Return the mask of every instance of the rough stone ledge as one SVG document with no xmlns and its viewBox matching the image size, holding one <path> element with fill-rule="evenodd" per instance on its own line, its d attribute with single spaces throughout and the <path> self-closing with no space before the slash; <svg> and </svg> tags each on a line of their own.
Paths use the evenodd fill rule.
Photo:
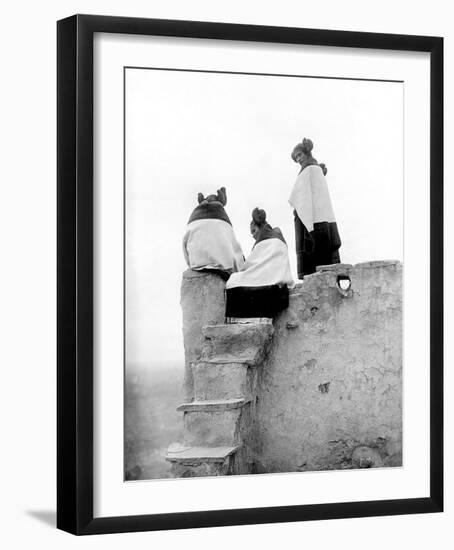
<svg viewBox="0 0 454 550">
<path fill-rule="evenodd" d="M 221 338 L 225 336 L 229 337 L 233 335 L 238 336 L 242 335 L 249 336 L 253 334 L 268 334 L 273 332 L 273 325 L 269 321 L 269 319 L 261 320 L 258 317 L 256 322 L 252 322 L 219 324 L 207 325 L 202 328 L 203 335 L 208 339 L 215 338 Z"/>
<path fill-rule="evenodd" d="M 222 462 L 237 451 L 241 446 L 201 447 L 189 447 L 177 444 L 169 446 L 166 456 L 166 460 L 170 462 L 194 464 L 205 462 Z"/>
<path fill-rule="evenodd" d="M 389 267 L 393 266 L 400 267 L 402 263 L 398 260 L 378 260 L 376 261 L 369 261 L 355 264 L 354 268 L 365 269 L 372 269 Z"/>
<path fill-rule="evenodd" d="M 288 290 L 291 297 L 305 291 L 309 282 L 323 280 L 318 278 L 326 277 L 328 273 L 352 275 L 357 271 L 359 272 L 366 269 L 374 269 L 394 267 L 395 268 L 402 269 L 402 263 L 398 260 L 378 260 L 374 261 L 369 261 L 356 264 L 342 264 L 322 265 L 316 267 L 316 272 L 309 275 L 306 275 L 304 281 L 296 283 L 294 287 Z"/>
<path fill-rule="evenodd" d="M 352 264 L 339 263 L 337 264 L 321 265 L 316 267 L 316 271 L 317 273 L 322 272 L 332 271 L 336 272 L 341 271 L 341 272 L 353 268 Z"/>
<path fill-rule="evenodd" d="M 251 400 L 241 398 L 239 399 L 218 400 L 202 401 L 193 401 L 188 403 L 184 403 L 177 407 L 177 411 L 188 412 L 198 412 L 223 411 L 236 409 L 242 407 Z"/>
<path fill-rule="evenodd" d="M 202 360 L 195 364 L 203 364 L 215 366 L 224 365 L 242 365 L 246 368 L 247 367 L 254 367 L 258 366 L 256 356 L 251 357 L 243 355 L 237 358 L 233 355 L 228 354 L 224 355 L 221 355 L 210 358 L 205 355 Z"/>
<path fill-rule="evenodd" d="M 240 365 L 247 369 L 249 365 L 241 361 L 226 361 L 224 362 L 219 359 L 215 358 L 210 360 L 196 361 L 191 363 L 191 367 L 192 369 L 200 367 L 207 367 L 214 370 L 217 367 L 236 367 Z"/>
<path fill-rule="evenodd" d="M 221 279 L 221 276 L 216 271 L 204 270 L 198 270 L 188 269 L 183 272 L 183 279 L 192 279 L 210 276 L 213 276 L 218 278 Z"/>
<path fill-rule="evenodd" d="M 244 363 L 252 366 L 261 362 L 266 352 L 274 331 L 273 324 L 256 322 L 258 323 L 236 324 L 227 324 L 207 325 L 203 327 L 202 332 L 205 338 L 202 346 L 201 361 L 213 363 Z"/>
</svg>

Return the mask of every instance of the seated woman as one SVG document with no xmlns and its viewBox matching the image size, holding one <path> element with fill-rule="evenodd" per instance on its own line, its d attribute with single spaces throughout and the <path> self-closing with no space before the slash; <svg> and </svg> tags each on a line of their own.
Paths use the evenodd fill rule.
<svg viewBox="0 0 454 550">
<path fill-rule="evenodd" d="M 187 265 L 194 270 L 208 270 L 218 272 L 225 280 L 232 273 L 242 268 L 244 263 L 244 257 L 241 247 L 236 238 L 229 218 L 224 208 L 227 201 L 226 191 L 223 187 L 218 190 L 216 195 L 210 195 L 205 198 L 202 193 L 198 194 L 198 205 L 193 211 L 188 222 L 186 233 L 183 240 L 183 251 Z"/>
<path fill-rule="evenodd" d="M 226 284 L 226 317 L 247 318 L 267 317 L 272 318 L 288 306 L 289 299 L 288 286 L 293 286 L 294 282 L 291 275 L 286 242 L 279 228 L 272 228 L 266 221 L 266 214 L 264 210 L 255 208 L 252 213 L 252 220 L 250 226 L 251 233 L 256 242 L 241 271 L 231 275 Z"/>
</svg>

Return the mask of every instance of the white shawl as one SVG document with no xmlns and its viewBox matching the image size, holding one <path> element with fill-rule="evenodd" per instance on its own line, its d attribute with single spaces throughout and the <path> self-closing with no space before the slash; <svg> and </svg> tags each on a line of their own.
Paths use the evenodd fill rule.
<svg viewBox="0 0 454 550">
<path fill-rule="evenodd" d="M 183 239 L 183 250 L 186 262 L 190 268 L 195 270 L 210 269 L 214 269 L 232 272 L 238 271 L 243 267 L 244 261 L 243 253 L 241 247 L 236 238 L 231 225 L 223 220 L 215 219 L 200 219 L 192 222 L 188 224 L 186 233 Z"/>
<path fill-rule="evenodd" d="M 262 241 L 256 244 L 246 261 L 242 271 L 231 275 L 226 284 L 226 288 L 245 287 L 255 287 L 279 284 L 286 284 L 290 287 L 294 286 L 294 282 L 291 275 L 287 248 L 286 244 L 279 239 L 275 238 L 271 238 Z"/>
<path fill-rule="evenodd" d="M 321 168 L 317 165 L 309 165 L 298 175 L 288 202 L 296 211 L 299 218 L 309 232 L 313 231 L 314 223 L 323 222 L 335 222 L 334 214 L 331 202 L 325 177 Z"/>
</svg>

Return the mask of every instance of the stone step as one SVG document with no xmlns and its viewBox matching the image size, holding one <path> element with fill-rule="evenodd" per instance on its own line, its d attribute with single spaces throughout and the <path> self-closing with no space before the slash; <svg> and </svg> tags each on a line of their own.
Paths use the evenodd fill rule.
<svg viewBox="0 0 454 550">
<path fill-rule="evenodd" d="M 274 330 L 273 325 L 267 322 L 254 322 L 256 323 L 207 325 L 202 330 L 204 338 L 202 346 L 201 361 L 213 363 L 242 363 L 252 366 L 259 364 L 264 357 L 273 334 Z"/>
<path fill-rule="evenodd" d="M 232 400 L 230 408 L 225 408 L 225 402 L 223 402 L 222 408 L 195 408 L 184 411 L 184 443 L 189 446 L 234 446 L 243 443 L 245 429 L 249 426 L 250 420 L 250 404 L 245 402 L 242 398 L 242 400 Z M 208 402 L 203 403 L 211 403 L 209 407 L 216 407 L 218 403 Z"/>
<path fill-rule="evenodd" d="M 251 369 L 246 363 L 218 363 L 201 362 L 192 364 L 192 369 L 194 385 L 194 396 L 196 401 L 211 400 L 225 400 L 243 398 L 250 399 L 252 392 L 252 385 L 257 372 L 256 369 Z"/>
<path fill-rule="evenodd" d="M 173 444 L 169 448 L 166 455 L 166 461 L 192 464 L 204 462 L 222 462 L 231 455 L 237 451 L 240 447 L 239 445 L 235 446 L 205 447 L 193 447 Z"/>
<path fill-rule="evenodd" d="M 247 402 L 247 400 L 243 398 L 238 398 L 236 399 L 210 400 L 193 401 L 188 403 L 184 403 L 177 407 L 177 411 L 190 412 L 222 412 L 243 407 Z"/>
<path fill-rule="evenodd" d="M 235 456 L 241 448 L 240 446 L 223 446 L 213 447 L 199 446 L 190 447 L 179 444 L 175 444 L 168 448 L 166 458 L 171 464 L 172 475 L 175 477 L 201 477 L 227 475 L 231 475 L 235 473 L 248 473 L 235 470 Z"/>
</svg>

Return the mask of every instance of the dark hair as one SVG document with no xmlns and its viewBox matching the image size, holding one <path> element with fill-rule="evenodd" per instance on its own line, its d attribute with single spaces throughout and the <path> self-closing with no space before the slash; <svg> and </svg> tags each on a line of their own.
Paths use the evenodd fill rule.
<svg viewBox="0 0 454 550">
<path fill-rule="evenodd" d="M 326 176 L 326 175 L 328 171 L 328 170 L 325 164 L 323 163 L 319 163 L 320 168 L 321 168 L 324 175 Z"/>
<path fill-rule="evenodd" d="M 302 152 L 307 155 L 310 156 L 313 148 L 313 141 L 307 138 L 303 138 L 302 144 Z"/>
<path fill-rule="evenodd" d="M 296 156 L 300 153 L 302 153 L 308 157 L 310 157 L 313 155 L 311 154 L 313 147 L 313 141 L 308 138 L 303 138 L 302 142 L 297 144 L 294 148 L 291 154 L 291 158 L 296 162 Z"/>
<path fill-rule="evenodd" d="M 227 202 L 226 188 L 225 187 L 221 187 L 221 188 L 217 190 L 217 194 L 216 195 L 212 194 L 205 197 L 202 193 L 198 192 L 198 203 L 200 204 L 204 201 L 211 202 L 216 201 L 220 202 L 223 206 L 225 206 Z"/>
<path fill-rule="evenodd" d="M 252 220 L 256 225 L 260 227 L 266 224 L 266 211 L 257 207 L 252 211 Z"/>
</svg>

